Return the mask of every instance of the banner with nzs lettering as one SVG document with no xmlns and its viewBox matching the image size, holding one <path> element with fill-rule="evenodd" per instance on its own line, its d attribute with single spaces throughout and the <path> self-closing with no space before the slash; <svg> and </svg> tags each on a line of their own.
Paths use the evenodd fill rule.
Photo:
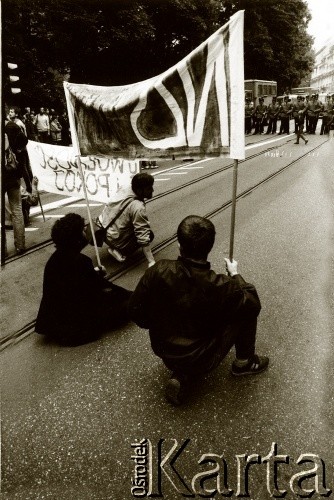
<svg viewBox="0 0 334 500">
<path fill-rule="evenodd" d="M 29 157 L 33 174 L 39 179 L 39 190 L 44 190 L 53 193 L 80 198 L 84 198 L 83 182 L 76 161 L 73 148 L 29 141 L 27 147 Z M 139 162 L 123 159 L 98 156 L 81 157 L 81 163 L 89 200 L 105 203 L 122 199 L 130 186 L 132 177 L 140 171 Z"/>
<path fill-rule="evenodd" d="M 83 155 L 100 154 L 132 159 L 142 157 L 153 158 L 190 156 L 197 158 L 216 156 L 229 156 L 235 159 L 245 158 L 244 146 L 244 80 L 243 33 L 244 11 L 239 11 L 223 26 L 181 61 L 158 76 L 137 83 L 121 86 L 105 87 L 65 82 L 64 87 L 69 109 L 73 111 L 79 150 Z"/>
</svg>

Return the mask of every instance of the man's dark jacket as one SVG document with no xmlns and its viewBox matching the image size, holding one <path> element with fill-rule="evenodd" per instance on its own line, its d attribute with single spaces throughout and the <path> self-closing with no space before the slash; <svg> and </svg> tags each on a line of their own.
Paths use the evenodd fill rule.
<svg viewBox="0 0 334 500">
<path fill-rule="evenodd" d="M 19 126 L 15 123 L 11 121 L 7 121 L 5 125 L 5 133 L 7 134 L 10 146 L 13 152 L 16 154 L 24 149 L 28 142 L 28 139 Z"/>
<path fill-rule="evenodd" d="M 7 135 L 10 147 L 15 155 L 18 162 L 16 170 L 8 171 L 4 168 L 2 168 L 4 191 L 18 186 L 18 182 L 24 174 L 23 166 L 20 160 L 20 156 L 22 151 L 25 147 L 28 141 L 27 138 L 18 125 L 13 122 L 8 121 L 5 126 L 5 132 Z"/>
<path fill-rule="evenodd" d="M 232 277 L 217 273 L 210 269 L 210 262 L 200 264 L 179 256 L 178 260 L 161 260 L 147 270 L 138 284 L 130 302 L 130 316 L 140 327 L 149 329 L 151 343 L 154 353 L 163 359 L 176 360 L 191 364 L 195 362 L 210 345 L 214 345 L 214 340 L 217 335 L 222 335 L 226 326 L 236 319 L 258 316 L 261 306 L 255 287 L 244 280 L 239 274 Z"/>
</svg>

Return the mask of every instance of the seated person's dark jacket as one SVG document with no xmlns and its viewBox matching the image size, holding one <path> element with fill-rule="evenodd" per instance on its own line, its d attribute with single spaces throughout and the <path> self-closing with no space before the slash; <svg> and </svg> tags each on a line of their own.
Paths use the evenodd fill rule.
<svg viewBox="0 0 334 500">
<path fill-rule="evenodd" d="M 110 312 L 110 297 L 107 301 L 106 288 L 113 286 L 94 270 L 92 259 L 80 253 L 68 253 L 57 249 L 47 262 L 44 272 L 43 293 L 35 328 L 36 332 L 40 334 L 68 338 L 95 333 L 103 327 L 100 321 L 106 312 L 106 306 Z"/>
<path fill-rule="evenodd" d="M 224 328 L 240 315 L 244 318 L 257 316 L 261 308 L 260 301 L 254 286 L 246 282 L 239 274 L 232 277 L 216 273 L 210 269 L 210 263 L 201 264 L 179 257 L 178 260 L 162 260 L 147 270 L 138 284 L 130 302 L 130 316 L 140 327 L 149 329 L 151 343 L 154 353 L 163 359 L 181 361 L 184 366 L 194 363 L 210 346 L 214 349 L 214 338 L 223 334 Z"/>
</svg>

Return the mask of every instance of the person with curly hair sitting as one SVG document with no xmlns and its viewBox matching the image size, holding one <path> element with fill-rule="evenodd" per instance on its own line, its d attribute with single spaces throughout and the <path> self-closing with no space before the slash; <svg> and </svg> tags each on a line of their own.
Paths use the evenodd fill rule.
<svg viewBox="0 0 334 500">
<path fill-rule="evenodd" d="M 96 338 L 105 330 L 113 329 L 128 319 L 127 306 L 132 292 L 113 284 L 105 278 L 105 271 L 98 268 L 94 268 L 92 260 L 80 252 L 87 244 L 84 234 L 84 220 L 79 214 L 70 213 L 56 221 L 52 228 L 51 237 L 56 246 L 56 250 L 49 259 L 45 267 L 43 285 L 43 294 L 36 322 L 35 331 L 59 341 L 69 343 L 82 343 Z"/>
</svg>

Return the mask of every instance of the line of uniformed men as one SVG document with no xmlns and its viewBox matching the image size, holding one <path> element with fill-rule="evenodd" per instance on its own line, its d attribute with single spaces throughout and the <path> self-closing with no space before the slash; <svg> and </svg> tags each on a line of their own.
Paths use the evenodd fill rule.
<svg viewBox="0 0 334 500">
<path fill-rule="evenodd" d="M 263 96 L 259 98 L 259 104 L 254 108 L 249 98 L 246 98 L 245 107 L 245 133 L 249 135 L 254 127 L 254 134 L 264 134 L 264 126 L 267 126 L 266 134 L 273 134 L 277 133 L 277 121 L 280 120 L 280 128 L 278 134 L 290 134 L 290 119 L 294 118 L 294 133 L 297 133 L 300 114 L 303 113 L 306 121 L 306 132 L 310 134 L 315 134 L 318 119 L 322 117 L 322 125 L 319 135 L 328 134 L 333 123 L 334 113 L 334 95 L 328 95 L 325 103 L 320 102 L 317 93 L 310 96 L 297 96 L 297 102 L 292 104 L 288 95 L 284 97 L 282 103 L 278 103 L 276 95 L 272 97 L 272 101 L 268 106 L 264 104 Z"/>
</svg>

